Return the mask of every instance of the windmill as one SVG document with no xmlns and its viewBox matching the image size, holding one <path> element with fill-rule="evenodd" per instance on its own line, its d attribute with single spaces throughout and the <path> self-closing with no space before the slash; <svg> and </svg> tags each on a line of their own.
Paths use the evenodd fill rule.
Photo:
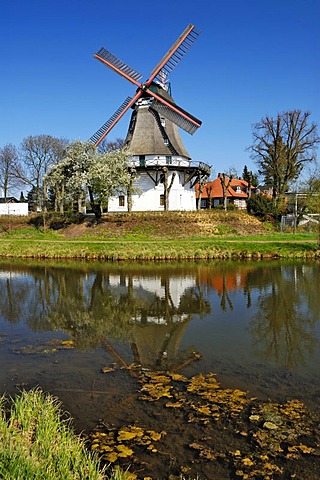
<svg viewBox="0 0 320 480">
<path fill-rule="evenodd" d="M 179 132 L 178 126 L 192 135 L 201 125 L 201 121 L 176 104 L 170 94 L 170 85 L 167 80 L 171 73 L 196 40 L 199 34 L 196 30 L 194 25 L 190 24 L 178 38 L 153 70 L 146 82 L 140 82 L 143 76 L 104 48 L 95 53 L 94 57 L 137 87 L 133 97 L 128 97 L 115 112 L 90 139 L 97 147 L 129 109 L 133 109 L 127 135 L 125 141 L 125 147 L 129 153 L 131 164 L 138 176 L 136 180 L 136 187 L 141 193 L 133 198 L 133 210 L 191 210 L 195 209 L 195 203 L 194 184 L 208 177 L 210 173 L 210 167 L 202 162 L 193 163 L 182 142 Z M 109 204 L 109 210 L 122 211 L 125 207 L 125 197 L 120 195 L 118 201 L 115 197 Z"/>
</svg>

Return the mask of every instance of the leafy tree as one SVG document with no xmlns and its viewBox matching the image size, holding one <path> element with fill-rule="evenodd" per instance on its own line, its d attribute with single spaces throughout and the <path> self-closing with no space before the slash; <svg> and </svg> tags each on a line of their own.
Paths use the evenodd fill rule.
<svg viewBox="0 0 320 480">
<path fill-rule="evenodd" d="M 264 221 L 272 218 L 276 220 L 280 220 L 279 219 L 280 212 L 278 210 L 277 206 L 274 205 L 273 201 L 269 198 L 261 194 L 257 194 L 248 199 L 247 204 L 247 209 L 248 213 L 257 217 Z"/>
<path fill-rule="evenodd" d="M 259 168 L 259 174 L 263 175 L 264 179 L 266 183 L 272 185 L 274 202 L 286 192 L 291 182 L 298 178 L 304 166 L 315 160 L 315 150 L 320 140 L 314 123 L 309 124 L 310 113 L 296 110 L 280 113 L 275 118 L 267 116 L 258 123 L 253 126 L 253 143 L 248 149 L 252 152 L 251 156 L 256 162 Z"/>
<path fill-rule="evenodd" d="M 310 194 L 310 197 L 315 196 L 312 198 L 316 198 L 320 193 L 320 167 L 319 163 L 317 163 L 312 171 L 309 172 L 309 176 L 301 183 L 300 187 L 300 191 L 303 193 Z M 312 204 L 314 203 L 316 207 L 320 207 L 320 198 L 319 201 L 315 201 L 317 200 L 311 202 Z M 314 209 L 317 210 L 317 208 Z"/>
<path fill-rule="evenodd" d="M 19 178 L 21 171 L 18 157 L 18 153 L 16 148 L 13 144 L 8 144 L 1 148 L 0 149 L 0 186 L 3 191 L 4 200 L 6 201 L 8 194 L 9 190 L 16 188 L 21 184 L 21 180 Z"/>
<path fill-rule="evenodd" d="M 36 211 L 37 209 L 37 195 L 36 190 L 33 186 L 30 191 L 27 192 L 27 199 L 28 207 L 30 211 Z"/>
<path fill-rule="evenodd" d="M 248 186 L 251 186 L 256 187 L 258 184 L 258 174 L 248 170 L 248 169 L 247 165 L 244 165 L 244 168 L 242 173 L 242 177 L 247 183 L 248 181 Z"/>
<path fill-rule="evenodd" d="M 117 193 L 124 193 L 128 188 L 131 182 L 131 175 L 129 171 L 129 164 L 126 156 L 122 150 L 113 150 L 107 153 L 99 153 L 94 145 L 89 142 L 85 142 L 75 141 L 67 147 L 64 158 L 56 165 L 51 167 L 50 171 L 46 176 L 46 182 L 54 191 L 57 203 L 61 212 L 67 201 L 72 202 L 78 198 L 79 207 L 85 200 L 88 193 L 90 204 L 97 219 L 101 217 L 102 207 L 107 205 L 109 198 Z"/>
<path fill-rule="evenodd" d="M 320 175 L 320 171 L 319 164 L 316 164 L 316 168 L 311 172 L 309 176 L 301 185 L 301 193 L 305 193 L 304 199 L 304 213 L 310 213 L 316 215 L 315 219 L 318 223 L 318 244 L 320 249 Z"/>
<path fill-rule="evenodd" d="M 60 139 L 47 135 L 38 135 L 36 136 L 28 136 L 22 141 L 21 148 L 21 160 L 23 168 L 20 174 L 20 180 L 33 189 L 36 195 L 36 201 L 35 208 L 39 207 L 41 208 L 45 199 L 46 201 L 46 186 L 43 182 L 45 175 L 49 170 L 51 166 L 57 163 L 62 157 L 68 141 L 65 139 Z"/>
</svg>

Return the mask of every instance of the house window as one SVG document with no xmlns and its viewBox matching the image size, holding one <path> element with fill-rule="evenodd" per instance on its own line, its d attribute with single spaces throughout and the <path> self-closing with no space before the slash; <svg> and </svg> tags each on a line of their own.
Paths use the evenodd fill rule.
<svg viewBox="0 0 320 480">
<path fill-rule="evenodd" d="M 145 155 L 139 155 L 139 164 L 141 167 L 145 167 Z"/>
<path fill-rule="evenodd" d="M 201 205 L 200 203 L 201 208 L 206 208 L 207 206 L 206 199 L 201 199 Z"/>
<path fill-rule="evenodd" d="M 164 194 L 161 194 L 160 197 L 160 206 L 164 206 L 165 203 L 164 198 Z"/>
<path fill-rule="evenodd" d="M 120 207 L 124 207 L 125 205 L 125 197 L 124 195 L 120 195 L 119 198 L 119 205 Z"/>
<path fill-rule="evenodd" d="M 166 157 L 166 164 L 170 164 L 168 165 L 172 164 L 172 156 L 168 155 Z"/>
<path fill-rule="evenodd" d="M 241 188 L 242 187 L 238 186 L 236 188 L 236 193 L 242 193 Z"/>
</svg>

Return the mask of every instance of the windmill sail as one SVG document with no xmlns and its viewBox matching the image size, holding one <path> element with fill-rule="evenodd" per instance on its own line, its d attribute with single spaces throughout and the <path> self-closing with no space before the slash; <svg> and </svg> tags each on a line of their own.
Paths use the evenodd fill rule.
<svg viewBox="0 0 320 480">
<path fill-rule="evenodd" d="M 101 127 L 95 134 L 90 137 L 89 141 L 95 144 L 96 145 L 100 143 L 117 121 L 121 118 L 122 114 L 129 108 L 130 108 L 130 102 L 133 100 L 132 97 L 127 97 L 120 107 L 117 110 Z"/>
<path fill-rule="evenodd" d="M 154 98 L 151 104 L 151 108 L 152 108 L 165 117 L 183 129 L 191 135 L 200 127 L 201 123 L 200 121 L 176 105 L 172 108 L 166 101 L 166 104 L 163 103 Z"/>
<path fill-rule="evenodd" d="M 198 37 L 200 33 L 196 31 L 194 25 L 190 24 L 179 37 L 153 70 L 147 84 L 150 84 L 152 80 L 156 78 L 160 81 L 164 77 L 168 77 L 174 69 L 179 62 L 191 47 Z"/>
<path fill-rule="evenodd" d="M 137 84 L 142 77 L 142 75 L 138 72 L 133 69 L 126 64 L 104 48 L 102 48 L 93 56 L 102 62 L 121 75 L 130 80 L 130 79 L 134 81 L 133 83 Z"/>
</svg>

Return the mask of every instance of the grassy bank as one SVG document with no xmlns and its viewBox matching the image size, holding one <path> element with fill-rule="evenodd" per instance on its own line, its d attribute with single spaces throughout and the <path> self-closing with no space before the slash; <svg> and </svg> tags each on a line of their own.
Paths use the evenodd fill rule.
<svg viewBox="0 0 320 480">
<path fill-rule="evenodd" d="M 101 480 L 105 478 L 104 473 L 100 467 L 97 459 L 87 452 L 81 439 L 73 433 L 68 422 L 62 419 L 59 403 L 49 395 L 45 395 L 39 390 L 25 392 L 11 400 L 11 408 L 8 416 L 6 416 L 5 397 L 1 397 L 0 410 L 0 478 L 6 480 L 35 480 L 39 479 L 54 480 L 85 480 Z"/>
<path fill-rule="evenodd" d="M 117 260 L 200 260 L 237 258 L 241 259 L 260 258 L 320 258 L 317 233 L 278 233 L 272 225 L 260 222 L 255 218 L 241 212 L 210 212 L 173 212 L 134 214 L 108 214 L 97 223 L 92 217 L 80 218 L 73 223 L 66 217 L 50 217 L 12 218 L 0 217 L 0 256 L 8 258 L 65 258 Z"/>
</svg>

